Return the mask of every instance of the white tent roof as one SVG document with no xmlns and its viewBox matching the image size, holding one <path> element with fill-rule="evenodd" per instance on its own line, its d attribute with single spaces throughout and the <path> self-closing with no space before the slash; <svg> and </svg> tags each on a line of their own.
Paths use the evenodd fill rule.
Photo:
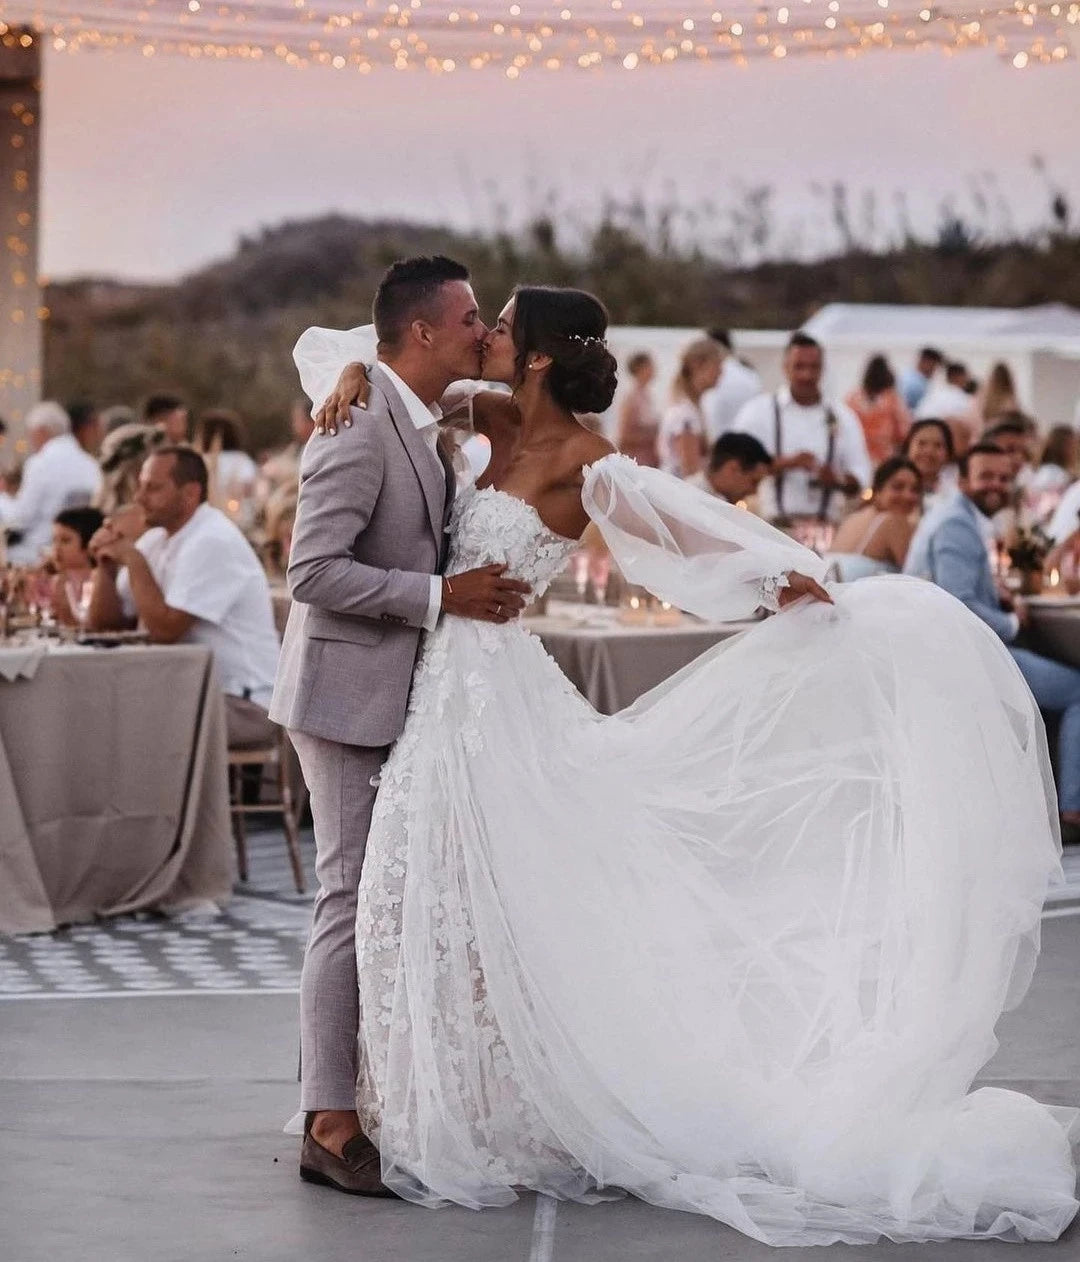
<svg viewBox="0 0 1080 1262">
<path fill-rule="evenodd" d="M 1080 311 L 1059 302 L 1021 309 L 874 304 L 827 304 L 803 326 L 806 332 L 823 340 L 839 337 L 882 338 L 927 342 L 977 342 L 1003 337 L 1020 339 L 1036 344 L 1051 345 L 1060 341 L 1080 341 Z"/>
</svg>

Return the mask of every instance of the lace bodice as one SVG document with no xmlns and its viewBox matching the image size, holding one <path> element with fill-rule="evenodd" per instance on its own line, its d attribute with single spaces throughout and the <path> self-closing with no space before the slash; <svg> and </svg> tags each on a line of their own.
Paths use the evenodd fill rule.
<svg viewBox="0 0 1080 1262">
<path fill-rule="evenodd" d="M 577 543 L 551 531 L 542 521 L 533 506 L 506 492 L 489 487 L 481 489 L 470 488 L 459 495 L 455 503 L 451 523 L 451 544 L 447 570 L 449 575 L 496 563 L 507 564 L 510 575 L 532 585 L 532 599 L 539 597 L 563 569 Z"/>
</svg>

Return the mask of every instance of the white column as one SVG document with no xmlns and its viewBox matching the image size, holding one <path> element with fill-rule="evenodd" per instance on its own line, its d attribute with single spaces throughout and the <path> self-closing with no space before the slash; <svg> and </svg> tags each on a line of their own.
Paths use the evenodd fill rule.
<svg viewBox="0 0 1080 1262">
<path fill-rule="evenodd" d="M 21 435 L 22 422 L 29 406 L 41 397 L 42 333 L 48 314 L 42 303 L 38 274 L 39 167 L 41 123 L 41 63 L 38 37 L 33 31 L 0 24 L 0 416 L 7 422 L 12 438 Z"/>
</svg>

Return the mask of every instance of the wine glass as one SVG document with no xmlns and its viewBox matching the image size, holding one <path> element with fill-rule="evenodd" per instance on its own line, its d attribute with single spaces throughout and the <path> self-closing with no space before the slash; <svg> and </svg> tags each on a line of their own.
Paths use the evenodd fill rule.
<svg viewBox="0 0 1080 1262">
<path fill-rule="evenodd" d="M 67 579 L 66 587 L 69 603 L 80 629 L 86 630 L 89 619 L 89 614 L 93 591 L 93 578 L 87 578 L 83 580 L 75 579 Z"/>
<path fill-rule="evenodd" d="M 579 603 L 585 603 L 588 589 L 590 562 L 588 553 L 585 549 L 579 548 L 572 553 L 570 559 L 571 573 L 578 597 Z"/>
</svg>

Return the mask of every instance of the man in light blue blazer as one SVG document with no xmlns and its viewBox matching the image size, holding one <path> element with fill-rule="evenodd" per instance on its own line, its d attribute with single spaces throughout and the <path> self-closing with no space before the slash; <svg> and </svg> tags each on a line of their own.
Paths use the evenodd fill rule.
<svg viewBox="0 0 1080 1262">
<path fill-rule="evenodd" d="M 1012 490 L 1012 465 L 1009 455 L 991 443 L 975 444 L 960 461 L 959 494 L 938 509 L 920 526 L 910 548 L 905 572 L 931 581 L 954 595 L 993 630 L 1008 645 L 1041 710 L 1061 714 L 1058 755 L 1059 809 L 1067 834 L 1080 835 L 1080 671 L 1015 645 L 1014 641 L 1027 623 L 1028 614 L 1022 600 L 1003 601 L 995 582 L 989 559 L 990 519 L 1006 505 Z"/>
</svg>

